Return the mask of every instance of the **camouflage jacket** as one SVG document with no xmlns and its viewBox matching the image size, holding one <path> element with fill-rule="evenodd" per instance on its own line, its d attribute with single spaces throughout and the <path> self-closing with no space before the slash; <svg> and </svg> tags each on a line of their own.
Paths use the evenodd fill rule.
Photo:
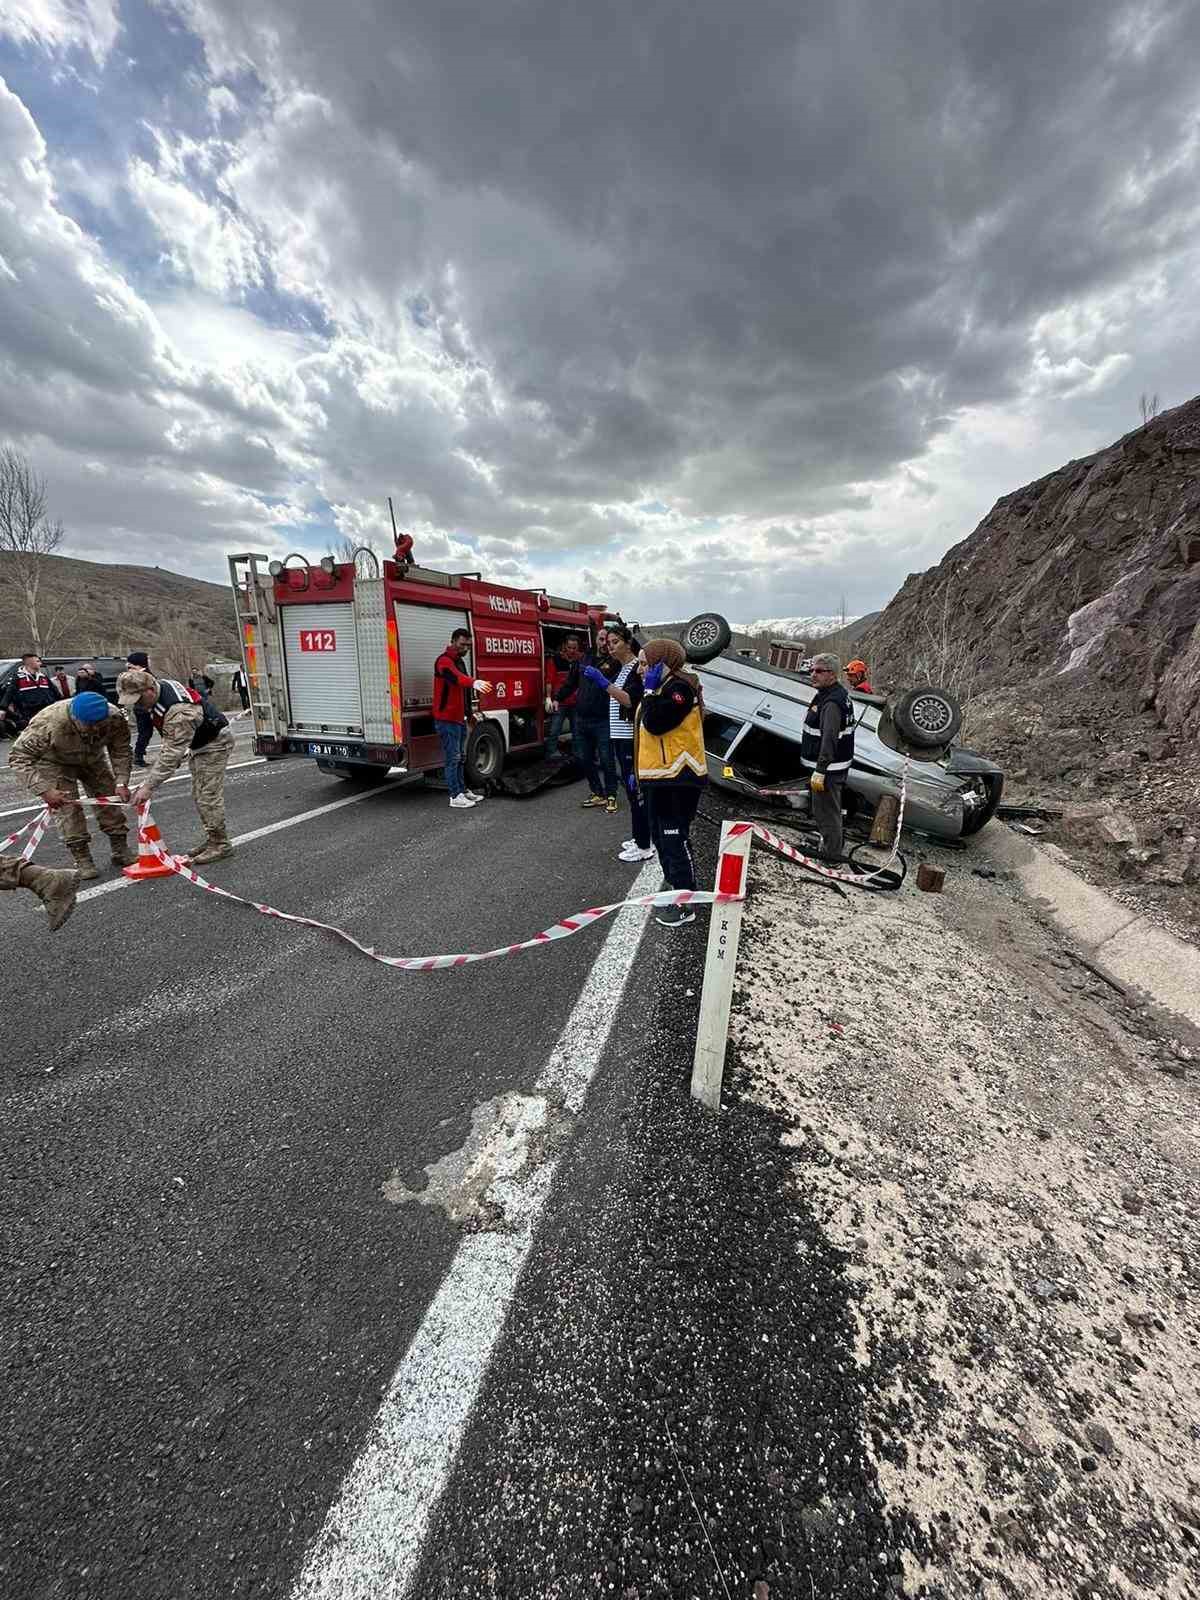
<svg viewBox="0 0 1200 1600">
<path fill-rule="evenodd" d="M 111 763 L 116 784 L 128 784 L 131 771 L 131 743 L 128 722 L 114 706 L 102 722 L 84 725 L 70 715 L 70 701 L 62 701 L 37 713 L 13 743 L 9 754 L 9 768 L 20 774 L 31 792 L 39 796 L 58 785 L 53 768 L 87 767 L 107 757 Z"/>
<path fill-rule="evenodd" d="M 162 723 L 158 730 L 161 742 L 152 769 L 144 775 L 141 786 L 151 790 L 156 789 L 181 766 L 190 754 L 192 741 L 205 716 L 201 706 L 193 703 L 181 703 L 171 706 L 162 716 Z"/>
</svg>

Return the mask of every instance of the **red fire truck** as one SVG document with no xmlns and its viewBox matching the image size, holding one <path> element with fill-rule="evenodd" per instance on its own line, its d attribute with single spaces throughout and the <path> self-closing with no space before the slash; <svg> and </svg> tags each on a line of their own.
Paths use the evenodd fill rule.
<svg viewBox="0 0 1200 1600">
<path fill-rule="evenodd" d="M 478 702 L 479 715 L 468 739 L 465 762 L 467 784 L 477 787 L 496 777 L 510 755 L 538 754 L 544 740 L 545 661 L 570 633 L 590 644 L 596 627 L 610 617 L 603 606 L 482 581 L 478 574 L 451 574 L 379 558 L 364 548 L 350 564 L 327 557 L 314 566 L 295 555 L 280 563 L 252 553 L 228 557 L 258 752 L 270 759 L 297 754 L 314 758 L 320 770 L 354 782 L 379 782 L 396 766 L 414 773 L 440 768 L 443 759 L 432 716 L 434 663 L 456 628 L 467 628 L 473 637 L 468 670 L 493 686 Z"/>
</svg>

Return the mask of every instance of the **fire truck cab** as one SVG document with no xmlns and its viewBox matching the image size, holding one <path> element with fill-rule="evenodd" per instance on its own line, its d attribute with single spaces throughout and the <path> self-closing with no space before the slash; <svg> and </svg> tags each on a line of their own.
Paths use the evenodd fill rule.
<svg viewBox="0 0 1200 1600">
<path fill-rule="evenodd" d="M 477 717 L 468 739 L 465 764 L 468 785 L 479 786 L 497 777 L 508 758 L 540 753 L 545 735 L 546 661 L 572 633 L 588 648 L 608 614 L 603 606 L 486 582 L 477 574 L 451 574 L 379 558 L 363 549 L 351 564 L 327 557 L 314 566 L 293 555 L 284 564 L 253 553 L 228 557 L 258 753 L 270 759 L 299 754 L 314 759 L 321 770 L 350 781 L 379 782 L 395 767 L 414 773 L 441 769 L 443 758 L 433 718 L 434 664 L 456 629 L 468 629 L 473 643 L 463 669 L 492 684 L 489 694 L 474 697 Z"/>
</svg>

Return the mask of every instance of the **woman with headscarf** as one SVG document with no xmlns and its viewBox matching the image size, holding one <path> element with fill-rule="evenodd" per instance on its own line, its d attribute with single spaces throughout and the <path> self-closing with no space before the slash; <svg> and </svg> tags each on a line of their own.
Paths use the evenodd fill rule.
<svg viewBox="0 0 1200 1600">
<path fill-rule="evenodd" d="M 635 739 L 636 776 L 647 808 L 653 844 L 657 850 L 666 883 L 670 888 L 694 890 L 697 886 L 689 833 L 708 777 L 702 727 L 703 703 L 698 678 L 684 671 L 687 656 L 677 640 L 662 638 L 649 640 L 638 655 L 644 691 L 638 712 Z M 688 904 L 658 908 L 655 919 L 664 926 L 675 927 L 694 921 L 696 915 Z"/>
</svg>

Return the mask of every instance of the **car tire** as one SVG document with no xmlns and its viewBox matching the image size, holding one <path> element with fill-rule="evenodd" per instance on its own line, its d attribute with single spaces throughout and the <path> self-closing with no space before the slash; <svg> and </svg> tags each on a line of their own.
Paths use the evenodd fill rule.
<svg viewBox="0 0 1200 1600">
<path fill-rule="evenodd" d="M 962 837 L 969 837 L 979 832 L 994 816 L 1003 796 L 1004 781 L 1001 776 L 992 774 L 981 774 L 976 776 L 975 781 L 984 786 L 986 793 L 985 803 L 981 806 L 964 812 L 964 820 L 961 832 Z"/>
<path fill-rule="evenodd" d="M 704 664 L 720 656 L 732 643 L 732 630 L 724 617 L 716 613 L 702 613 L 692 618 L 682 629 L 680 640 L 688 661 L 697 664 Z"/>
<path fill-rule="evenodd" d="M 345 781 L 365 786 L 375 786 L 385 781 L 388 775 L 388 769 L 357 763 L 339 763 L 318 759 L 316 763 L 318 770 L 328 775 L 337 777 Z"/>
<path fill-rule="evenodd" d="M 505 742 L 499 727 L 485 721 L 474 728 L 469 737 L 464 758 L 464 775 L 468 786 L 473 789 L 481 789 L 498 779 L 503 768 L 506 754 Z"/>
<path fill-rule="evenodd" d="M 959 732 L 962 721 L 962 710 L 956 698 L 947 691 L 935 686 L 924 686 L 906 691 L 890 708 L 896 730 L 906 743 L 918 748 L 932 749 L 948 746 Z"/>
</svg>

